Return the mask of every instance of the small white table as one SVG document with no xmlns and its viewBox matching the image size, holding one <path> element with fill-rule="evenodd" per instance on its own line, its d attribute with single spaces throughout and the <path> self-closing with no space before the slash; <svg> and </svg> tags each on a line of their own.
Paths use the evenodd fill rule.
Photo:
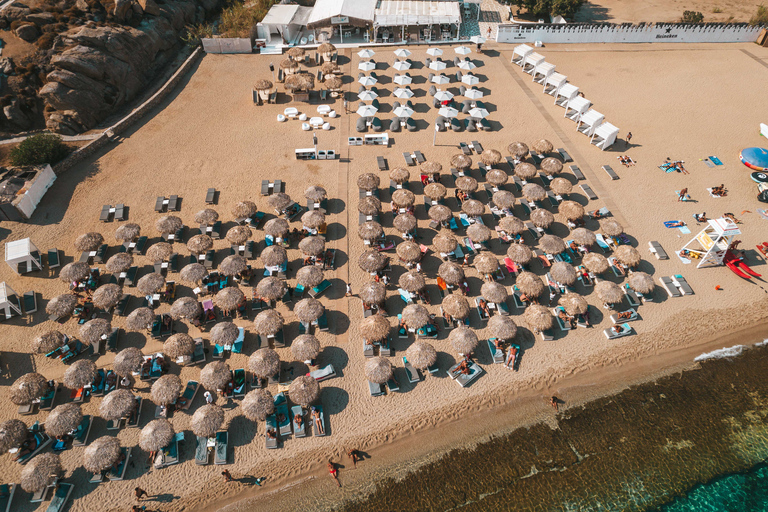
<svg viewBox="0 0 768 512">
<path fill-rule="evenodd" d="M 284 115 L 287 117 L 292 118 L 298 116 L 299 113 L 297 108 L 293 107 L 289 107 L 284 110 Z"/>
<path fill-rule="evenodd" d="M 320 117 L 312 117 L 309 121 L 310 125 L 311 125 L 316 128 L 322 126 L 324 122 L 322 118 Z"/>
<path fill-rule="evenodd" d="M 326 115 L 330 113 L 331 109 L 332 108 L 328 105 L 319 105 L 317 108 L 317 113 L 318 113 L 322 115 Z"/>
</svg>

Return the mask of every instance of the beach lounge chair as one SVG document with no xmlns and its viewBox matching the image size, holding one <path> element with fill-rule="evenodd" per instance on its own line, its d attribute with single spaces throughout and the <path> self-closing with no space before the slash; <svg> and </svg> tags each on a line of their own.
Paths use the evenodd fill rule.
<svg viewBox="0 0 768 512">
<path fill-rule="evenodd" d="M 629 305 L 634 308 L 639 306 L 641 302 L 638 294 L 627 285 L 625 285 L 624 292 L 626 298 Z M 613 323 L 616 323 L 615 319 Z"/>
<path fill-rule="evenodd" d="M 144 254 L 147 246 L 148 240 L 148 236 L 140 236 L 137 240 L 132 252 L 135 254 Z"/>
<path fill-rule="evenodd" d="M 20 464 L 24 465 L 47 447 L 53 440 L 46 434 L 40 431 L 39 422 L 35 422 L 29 429 L 35 438 L 37 447 L 31 452 L 21 457 L 16 461 Z"/>
<path fill-rule="evenodd" d="M 475 361 L 469 361 L 468 368 L 470 373 L 466 375 L 458 371 L 457 372 L 460 362 L 451 367 L 448 371 L 449 376 L 456 381 L 461 387 L 465 387 L 480 376 L 484 371 Z"/>
<path fill-rule="evenodd" d="M 209 188 L 207 191 L 205 198 L 205 203 L 208 204 L 214 204 L 216 196 L 216 189 L 214 188 Z"/>
<path fill-rule="evenodd" d="M 114 467 L 110 470 L 109 475 L 109 481 L 120 481 L 124 480 L 127 467 L 128 467 L 132 449 L 131 447 L 121 447 L 121 453 L 125 455 L 125 459 L 115 468 Z"/>
<path fill-rule="evenodd" d="M 58 488 L 55 492 L 53 497 L 49 505 L 46 510 L 46 512 L 62 512 L 65 508 L 66 504 L 70 497 L 74 489 L 74 484 L 66 483 L 60 483 Z"/>
<path fill-rule="evenodd" d="M 197 436 L 196 440 L 195 463 L 198 465 L 208 465 L 209 463 L 208 438 L 207 437 Z"/>
<path fill-rule="evenodd" d="M 216 432 L 215 442 L 214 457 L 214 464 L 218 465 L 222 465 L 227 464 L 228 442 L 228 431 Z"/>
<path fill-rule="evenodd" d="M 326 292 L 332 285 L 331 281 L 324 279 L 320 284 L 312 288 L 308 293 L 311 297 L 316 298 L 320 296 Z"/>
<path fill-rule="evenodd" d="M 564 148 L 557 148 L 557 150 L 556 150 L 560 155 L 563 160 L 564 163 L 570 162 L 573 161 L 573 160 Z"/>
<path fill-rule="evenodd" d="M 287 436 L 291 435 L 291 423 L 290 412 L 288 407 L 286 398 L 284 393 L 280 392 L 274 396 L 275 412 L 277 419 L 279 432 L 281 436 Z"/>
<path fill-rule="evenodd" d="M 381 156 L 377 156 L 377 164 L 380 171 L 384 171 L 388 170 L 388 167 L 387 162 L 385 158 Z"/>
<path fill-rule="evenodd" d="M 129 428 L 137 428 L 139 427 L 142 409 L 143 402 L 143 398 L 139 396 L 135 397 L 136 401 L 136 406 L 132 414 L 128 418 L 125 425 Z"/>
<path fill-rule="evenodd" d="M 44 411 L 48 411 L 52 410 L 58 388 L 58 385 L 54 383 L 54 384 L 47 393 L 40 398 L 39 406 L 39 410 Z"/>
<path fill-rule="evenodd" d="M 178 195 L 171 195 L 169 198 L 168 207 L 168 211 L 171 212 L 175 212 L 179 211 L 179 199 Z"/>
<path fill-rule="evenodd" d="M 603 165 L 602 168 L 609 176 L 612 180 L 616 180 L 620 178 L 619 177 L 611 167 L 610 165 Z"/>
<path fill-rule="evenodd" d="M 369 381 L 367 381 L 369 389 L 369 393 L 371 397 L 375 397 L 382 396 L 385 394 L 383 390 L 382 385 L 373 383 Z"/>
<path fill-rule="evenodd" d="M 693 295 L 694 293 L 693 289 L 690 286 L 682 275 L 676 274 L 671 277 L 672 281 L 676 287 L 680 290 L 683 295 Z"/>
<path fill-rule="evenodd" d="M 106 341 L 106 347 L 107 351 L 116 352 L 118 344 L 119 338 L 119 327 L 113 327 Z M 94 354 L 98 351 L 94 350 Z"/>
<path fill-rule="evenodd" d="M 182 404 L 181 409 L 188 410 L 195 398 L 199 388 L 199 383 L 195 381 L 188 381 L 184 391 L 181 396 Z"/>
<path fill-rule="evenodd" d="M 596 238 L 596 242 L 598 246 L 604 253 L 607 252 L 611 251 L 611 247 L 603 236 L 602 234 L 598 233 L 595 234 Z"/>
<path fill-rule="evenodd" d="M 393 370 L 393 373 L 386 383 L 386 387 L 387 389 L 390 393 L 399 391 L 400 389 L 399 381 L 397 380 Z M 379 389 L 380 389 L 384 388 L 381 385 Z"/>
<path fill-rule="evenodd" d="M 402 153 L 407 165 L 410 166 L 414 166 L 415 164 L 411 154 L 406 152 L 404 152 Z"/>
<path fill-rule="evenodd" d="M 625 323 L 641 319 L 635 309 L 630 308 L 622 313 L 630 312 L 630 317 L 626 318 L 618 318 L 618 313 L 610 316 L 611 320 L 614 324 L 623 322 Z"/>
<path fill-rule="evenodd" d="M 32 314 L 37 311 L 36 293 L 33 291 L 28 291 L 23 294 L 23 305 L 24 311 L 26 315 Z"/>
<path fill-rule="evenodd" d="M 59 252 L 58 248 L 48 249 L 47 257 L 49 270 L 50 269 L 56 268 L 60 266 L 60 261 Z"/>
<path fill-rule="evenodd" d="M 275 438 L 271 438 L 265 434 L 265 447 L 268 449 L 278 449 L 278 434 L 276 414 L 274 413 L 266 417 L 265 424 L 265 432 L 272 430 L 275 434 Z"/>
<path fill-rule="evenodd" d="M 114 215 L 114 220 L 118 221 L 122 221 L 126 220 L 126 209 L 124 204 L 117 204 L 115 208 Z"/>
<path fill-rule="evenodd" d="M 162 448 L 162 450 L 157 455 L 154 461 L 154 467 L 158 469 L 179 463 L 179 441 L 184 441 L 184 432 L 180 432 L 175 435 L 170 444 Z"/>
<path fill-rule="evenodd" d="M 164 196 L 157 196 L 155 205 L 154 210 L 159 213 L 164 211 L 165 209 L 166 204 L 166 200 Z"/>
<path fill-rule="evenodd" d="M 83 415 L 82 419 L 80 423 L 72 436 L 73 440 L 72 442 L 73 446 L 82 446 L 87 445 L 90 431 L 92 424 L 92 420 L 90 415 Z"/>
<path fill-rule="evenodd" d="M 584 180 L 585 176 L 577 165 L 570 165 L 569 168 L 574 175 L 577 179 L 578 180 Z"/>
<path fill-rule="evenodd" d="M 649 241 L 649 250 L 657 259 L 662 260 L 670 259 L 667 254 L 659 242 L 655 241 Z"/>
<path fill-rule="evenodd" d="M 0 485 L 0 512 L 11 512 L 12 508 L 11 507 L 15 493 L 17 484 L 4 484 Z"/>
<path fill-rule="evenodd" d="M 305 414 L 301 406 L 297 405 L 291 406 L 291 420 L 295 438 L 300 438 L 307 437 L 306 425 L 306 421 L 302 421 L 301 425 L 298 425 L 294 419 L 297 415 L 304 418 Z"/>
<path fill-rule="evenodd" d="M 386 339 L 380 342 L 379 351 L 379 355 L 382 357 L 389 357 L 392 355 L 391 344 L 391 338 L 389 335 Z"/>
<path fill-rule="evenodd" d="M 504 364 L 504 354 L 503 350 L 497 348 L 494 342 L 497 338 L 489 338 L 486 340 L 491 355 L 493 359 L 494 364 Z"/>
<path fill-rule="evenodd" d="M 543 341 L 550 341 L 554 340 L 554 335 L 550 329 L 548 329 L 539 332 L 540 336 L 541 337 Z"/>
<path fill-rule="evenodd" d="M 580 186 L 581 188 L 590 200 L 594 200 L 598 199 L 598 197 L 591 188 L 588 184 L 581 184 Z"/>
<path fill-rule="evenodd" d="M 335 370 L 331 364 L 329 364 L 322 368 L 310 372 L 310 376 L 314 378 L 315 380 L 319 382 L 332 378 L 336 376 Z"/>
<path fill-rule="evenodd" d="M 100 215 L 99 220 L 102 222 L 107 222 L 110 220 L 111 214 L 111 205 L 103 205 Z"/>
<path fill-rule="evenodd" d="M 245 369 L 241 368 L 233 371 L 234 390 L 233 393 L 235 399 L 241 399 L 245 397 L 246 391 L 246 387 L 247 383 L 246 378 L 246 373 Z"/>
<path fill-rule="evenodd" d="M 561 331 L 566 331 L 571 330 L 571 325 L 569 322 L 565 321 L 559 317 L 559 312 L 561 311 L 565 312 L 564 308 L 560 306 L 553 308 L 553 314 L 558 325 Z"/>
<path fill-rule="evenodd" d="M 416 368 L 414 368 L 410 362 L 408 362 L 407 358 L 403 357 L 404 368 L 405 368 L 409 383 L 415 383 L 421 381 L 421 376 Z"/>
<path fill-rule="evenodd" d="M 674 297 L 681 297 L 682 293 L 678 289 L 671 278 L 666 276 L 661 276 L 659 280 L 661 284 L 671 298 Z"/>
<path fill-rule="evenodd" d="M 633 334 L 633 330 L 628 323 L 624 323 L 620 325 L 621 329 L 619 333 L 614 332 L 612 328 L 606 329 L 603 332 L 607 339 L 615 339 Z"/>
</svg>

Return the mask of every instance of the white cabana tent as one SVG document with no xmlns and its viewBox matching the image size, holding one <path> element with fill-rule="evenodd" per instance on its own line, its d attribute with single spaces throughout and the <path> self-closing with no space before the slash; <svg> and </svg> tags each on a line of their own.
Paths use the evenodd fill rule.
<svg viewBox="0 0 768 512">
<path fill-rule="evenodd" d="M 596 129 L 604 122 L 605 116 L 594 109 L 591 109 L 583 114 L 580 118 L 577 124 L 577 130 L 582 133 L 590 137 L 594 134 Z"/>
<path fill-rule="evenodd" d="M 432 26 L 455 25 L 458 34 L 462 19 L 458 2 L 451 1 L 425 0 L 416 1 L 408 0 L 381 0 L 375 10 L 374 33 L 383 27 L 400 27 L 401 40 L 405 40 L 406 27 L 417 27 L 423 31 L 422 37 L 428 41 L 432 40 Z M 441 34 L 441 39 L 447 39 Z"/>
<path fill-rule="evenodd" d="M 327 27 L 337 29 L 341 37 L 342 44 L 345 36 L 345 27 L 368 27 L 373 25 L 375 9 L 377 0 L 317 0 L 306 24 L 308 29 L 315 30 Z M 316 42 L 322 42 L 315 33 Z"/>
<path fill-rule="evenodd" d="M 534 52 L 525 57 L 522 67 L 525 73 L 533 74 L 539 64 L 545 62 L 545 57 L 540 54 Z"/>
<path fill-rule="evenodd" d="M 5 316 L 5 319 L 10 319 L 14 314 L 18 315 L 22 315 L 18 297 L 16 293 L 5 281 L 0 284 L 0 308 Z"/>
<path fill-rule="evenodd" d="M 527 56 L 533 53 L 534 49 L 526 44 L 523 44 L 516 46 L 513 52 L 513 56 L 511 62 L 520 66 L 524 66 L 524 63 Z"/>
<path fill-rule="evenodd" d="M 313 10 L 312 7 L 307 7 L 296 5 L 278 4 L 272 6 L 260 24 L 265 28 L 270 42 L 274 36 L 280 37 L 290 44 L 299 37 Z"/>
<path fill-rule="evenodd" d="M 604 122 L 595 129 L 590 142 L 602 150 L 604 150 L 612 145 L 615 141 L 619 133 L 619 129 L 610 123 Z"/>
<path fill-rule="evenodd" d="M 565 112 L 564 116 L 578 123 L 581 116 L 591 107 L 591 102 L 584 97 L 578 96 L 569 101 Z"/>
<path fill-rule="evenodd" d="M 18 275 L 36 270 L 42 270 L 41 256 L 38 248 L 32 243 L 30 238 L 23 239 L 5 243 L 5 261 Z"/>
<path fill-rule="evenodd" d="M 532 78 L 534 82 L 542 84 L 546 83 L 546 79 L 554 73 L 555 73 L 555 65 L 547 62 L 543 62 L 538 65 L 532 74 Z"/>
<path fill-rule="evenodd" d="M 555 104 L 564 108 L 568 107 L 570 101 L 579 96 L 579 88 L 575 85 L 566 83 L 556 92 L 555 97 Z"/>
<path fill-rule="evenodd" d="M 554 72 L 545 80 L 543 89 L 544 93 L 549 95 L 556 96 L 560 88 L 566 84 L 567 80 L 567 76 L 560 73 Z"/>
</svg>

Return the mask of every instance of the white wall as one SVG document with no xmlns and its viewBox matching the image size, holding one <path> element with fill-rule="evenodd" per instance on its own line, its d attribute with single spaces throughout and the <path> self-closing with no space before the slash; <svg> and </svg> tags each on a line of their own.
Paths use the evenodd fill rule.
<svg viewBox="0 0 768 512">
<path fill-rule="evenodd" d="M 228 54 L 237 53 L 252 53 L 251 42 L 249 38 L 203 38 L 202 40 L 203 48 L 206 53 L 224 53 Z"/>
<path fill-rule="evenodd" d="M 14 200 L 13 204 L 23 217 L 30 219 L 37 206 L 47 191 L 56 179 L 56 175 L 48 163 L 43 171 L 39 172 L 31 186 L 27 189 L 24 195 Z"/>
</svg>

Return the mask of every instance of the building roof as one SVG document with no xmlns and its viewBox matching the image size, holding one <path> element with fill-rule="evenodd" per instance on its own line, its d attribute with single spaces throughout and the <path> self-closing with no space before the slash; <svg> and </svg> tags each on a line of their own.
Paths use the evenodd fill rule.
<svg viewBox="0 0 768 512">
<path fill-rule="evenodd" d="M 268 25 L 278 25 L 282 26 L 289 25 L 306 25 L 307 22 L 312 12 L 313 8 L 296 5 L 284 4 L 277 4 L 272 6 L 264 18 L 261 23 Z"/>
<path fill-rule="evenodd" d="M 449 24 L 457 24 L 461 22 L 461 14 L 458 2 L 447 0 L 381 0 L 375 12 L 376 25 L 381 26 L 422 25 Z"/>
<path fill-rule="evenodd" d="M 330 18 L 334 17 L 345 16 L 349 17 L 351 22 L 356 19 L 359 22 L 373 22 L 377 0 L 317 0 L 307 23 L 310 29 L 313 26 L 324 26 L 330 24 Z"/>
</svg>

